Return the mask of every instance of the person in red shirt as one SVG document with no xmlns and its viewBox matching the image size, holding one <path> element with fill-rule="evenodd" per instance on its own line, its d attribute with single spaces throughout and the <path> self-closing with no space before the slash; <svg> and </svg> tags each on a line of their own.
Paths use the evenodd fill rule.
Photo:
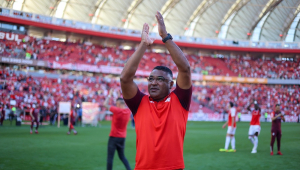
<svg viewBox="0 0 300 170">
<path fill-rule="evenodd" d="M 130 118 L 131 112 L 126 106 L 124 101 L 122 98 L 118 98 L 116 102 L 116 107 L 114 106 L 110 106 L 108 103 L 110 99 L 112 93 L 111 89 L 110 92 L 104 103 L 104 107 L 105 106 L 107 110 L 111 111 L 113 114 L 111 131 L 109 135 L 108 147 L 107 160 L 107 170 L 112 170 L 113 165 L 113 161 L 115 150 L 117 149 L 120 160 L 122 161 L 126 168 L 126 170 L 131 170 L 129 163 L 124 154 L 126 131 L 127 125 Z"/>
<path fill-rule="evenodd" d="M 252 111 L 252 116 L 250 124 L 249 133 L 248 131 L 249 138 L 253 145 L 254 145 L 251 153 L 257 153 L 258 140 L 258 136 L 260 132 L 261 128 L 260 126 L 261 108 L 258 106 L 257 101 L 252 102 L 247 108 L 248 111 Z M 251 110 L 251 106 L 254 102 L 254 110 Z"/>
<path fill-rule="evenodd" d="M 172 72 L 168 67 L 162 66 L 157 66 L 153 69 L 148 78 L 148 89 L 149 95 L 146 95 L 141 92 L 133 80 L 139 64 L 146 50 L 153 42 L 149 36 L 149 25 L 145 23 L 142 30 L 141 41 L 137 49 L 129 59 L 120 76 L 121 88 L 123 93 L 123 97 L 127 105 L 134 115 L 136 135 L 136 159 L 135 170 L 157 169 L 166 170 L 184 169 L 183 146 L 186 129 L 186 125 L 188 116 L 192 93 L 192 86 L 190 64 L 181 50 L 172 40 L 172 36 L 167 33 L 163 18 L 161 14 L 157 12 L 156 17 L 158 24 L 158 32 L 178 69 L 178 73 L 175 90 L 171 92 L 172 86 L 174 85 Z"/>
<path fill-rule="evenodd" d="M 32 133 L 34 122 L 36 122 L 36 128 L 35 133 L 38 134 L 39 122 L 39 118 L 38 120 L 39 116 L 39 109 L 38 109 L 36 104 L 32 104 L 32 108 L 30 110 L 30 115 L 32 119 L 31 124 L 30 134 L 32 134 Z"/>
<path fill-rule="evenodd" d="M 281 113 L 280 109 L 280 105 L 278 104 L 276 104 L 275 109 L 275 111 L 271 113 L 272 126 L 271 131 L 271 139 L 270 148 L 271 152 L 270 155 L 273 155 L 273 147 L 275 142 L 275 138 L 277 138 L 277 147 L 278 151 L 277 153 L 278 155 L 282 155 L 281 150 L 280 152 L 281 138 L 281 120 L 285 121 L 284 115 Z"/>
<path fill-rule="evenodd" d="M 235 140 L 236 122 L 236 118 L 237 114 L 236 113 L 236 109 L 233 102 L 229 102 L 229 107 L 228 105 L 229 110 L 228 115 L 228 121 L 222 126 L 223 130 L 228 124 L 227 134 L 226 135 L 225 146 L 224 150 L 223 148 L 218 151 L 225 152 L 236 152 L 235 144 Z M 228 149 L 230 142 L 231 144 L 232 149 Z"/>
<path fill-rule="evenodd" d="M 75 122 L 75 116 L 76 118 L 74 108 L 72 105 L 69 119 L 69 130 L 67 134 L 70 135 L 71 134 L 71 130 L 73 130 L 74 135 L 76 135 L 79 133 L 75 130 L 74 126 Z"/>
</svg>

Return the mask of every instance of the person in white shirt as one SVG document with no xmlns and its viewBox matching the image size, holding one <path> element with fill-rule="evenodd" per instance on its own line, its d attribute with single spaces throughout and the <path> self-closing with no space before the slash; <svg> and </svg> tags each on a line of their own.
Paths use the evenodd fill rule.
<svg viewBox="0 0 300 170">
<path fill-rule="evenodd" d="M 236 116 L 237 116 L 236 112 L 236 108 L 234 106 L 233 102 L 229 102 L 229 108 L 228 117 L 228 121 L 221 127 L 224 128 L 228 125 L 227 135 L 226 136 L 225 147 L 224 149 L 222 148 L 218 151 L 223 152 L 236 152 L 235 144 L 235 140 L 236 122 Z M 232 149 L 228 149 L 230 142 L 231 144 Z"/>
</svg>

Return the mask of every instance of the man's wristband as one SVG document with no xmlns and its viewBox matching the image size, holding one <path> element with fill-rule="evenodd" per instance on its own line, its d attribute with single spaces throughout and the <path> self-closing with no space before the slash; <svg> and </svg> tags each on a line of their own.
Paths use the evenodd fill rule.
<svg viewBox="0 0 300 170">
<path fill-rule="evenodd" d="M 173 37 L 171 36 L 172 35 L 168 33 L 167 35 L 168 36 L 162 39 L 163 43 L 166 43 L 167 40 L 171 39 L 172 41 Z"/>
</svg>

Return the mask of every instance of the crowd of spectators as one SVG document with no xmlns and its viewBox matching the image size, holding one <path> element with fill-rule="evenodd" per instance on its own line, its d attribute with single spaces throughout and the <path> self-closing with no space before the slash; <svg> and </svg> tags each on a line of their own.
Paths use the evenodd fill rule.
<svg viewBox="0 0 300 170">
<path fill-rule="evenodd" d="M 114 95 L 116 99 L 120 90 L 118 83 L 113 79 L 101 78 L 93 79 L 85 76 L 82 80 L 61 79 L 40 78 L 18 74 L 14 71 L 10 69 L 0 69 L 0 103 L 9 109 L 15 107 L 20 110 L 27 111 L 35 105 L 40 108 L 43 108 L 47 110 L 47 114 L 51 114 L 52 110 L 57 112 L 58 104 L 60 102 L 70 102 L 74 106 L 83 102 L 90 102 L 99 103 L 100 110 L 104 109 L 101 105 L 104 101 L 109 89 L 111 88 L 115 89 Z M 15 104 L 10 103 L 14 101 Z"/>
<path fill-rule="evenodd" d="M 229 101 L 233 101 L 236 106 L 238 111 L 244 114 L 248 114 L 247 107 L 248 105 L 255 100 L 260 106 L 263 112 L 272 113 L 270 112 L 274 111 L 275 104 L 281 104 L 282 110 L 285 114 L 292 115 L 299 114 L 300 106 L 300 91 L 299 86 L 268 85 L 248 84 L 229 84 L 214 83 L 204 86 L 198 86 L 194 87 L 193 97 L 210 108 L 219 113 L 224 112 Z"/>
<path fill-rule="evenodd" d="M 101 111 L 105 110 L 102 105 L 110 89 L 114 89 L 113 97 L 110 102 L 113 104 L 114 100 L 121 95 L 120 85 L 117 77 L 112 77 L 110 78 L 101 76 L 93 77 L 85 77 L 81 80 L 61 79 L 60 78 L 56 79 L 43 77 L 43 78 L 28 76 L 22 74 L 18 74 L 11 69 L 5 68 L 7 69 L 2 68 L 0 71 L 0 103 L 11 109 L 10 103 L 13 99 L 16 103 L 16 107 L 21 110 L 30 109 L 33 104 L 45 109 L 48 114 L 57 109 L 59 102 L 71 102 L 73 106 L 86 102 L 98 103 Z M 299 114 L 300 106 L 300 93 L 299 86 L 264 85 L 252 84 L 235 84 L 209 83 L 206 85 L 193 85 L 193 100 L 191 108 L 191 112 L 197 112 L 206 108 L 206 112 L 210 110 L 217 113 L 222 113 L 226 111 L 228 102 L 232 101 L 236 104 L 238 111 L 244 114 L 247 114 L 246 106 L 255 99 L 258 102 L 264 112 L 270 113 L 274 108 L 275 104 L 280 103 L 285 114 Z M 139 87 L 142 92 L 147 93 L 147 83 L 141 79 L 137 82 Z"/>
<path fill-rule="evenodd" d="M 114 105 L 117 98 L 122 96 L 119 80 L 117 77 L 108 77 L 103 75 L 90 77 L 88 76 L 82 76 L 81 80 L 77 79 L 59 78 L 35 77 L 25 73 L 20 70 L 14 70 L 8 67 L 4 68 L 0 68 L 0 104 L 5 106 L 6 109 L 12 109 L 13 107 L 17 109 L 21 112 L 28 112 L 34 106 L 45 110 L 45 116 L 48 115 L 57 114 L 59 102 L 71 102 L 71 105 L 75 107 L 82 104 L 82 102 L 90 102 L 99 104 L 99 111 L 105 111 L 103 103 L 111 88 L 113 91 L 113 96 L 109 103 Z M 141 91 L 147 94 L 147 86 L 144 80 L 139 82 L 138 84 Z M 198 105 L 193 107 L 194 113 L 199 107 Z M 52 74 L 57 74 L 63 77 L 67 77 L 54 72 L 48 72 Z"/>
<path fill-rule="evenodd" d="M 85 77 L 81 80 L 77 79 L 67 79 L 39 78 L 17 74 L 10 69 L 0 68 L 0 103 L 9 106 L 11 100 L 16 101 L 16 106 L 21 109 L 29 109 L 34 104 L 44 108 L 50 112 L 51 109 L 57 109 L 58 102 L 63 101 L 71 101 L 72 105 L 79 104 L 84 101 L 99 103 L 102 110 L 101 104 L 111 88 L 115 89 L 114 96 L 116 97 L 120 96 L 120 87 L 117 78 L 106 78 L 105 76 L 89 77 Z M 114 48 L 95 45 L 89 42 L 83 43 L 78 42 L 76 43 L 62 42 L 45 39 L 36 39 L 31 37 L 26 41 L 16 41 L 0 40 L 0 52 L 1 56 L 49 61 L 56 62 L 78 63 L 96 65 L 103 65 L 123 67 L 127 60 L 135 50 L 126 50 L 121 46 Z M 226 105 L 229 101 L 235 101 L 239 112 L 247 113 L 245 106 L 252 100 L 257 100 L 264 111 L 270 113 L 276 103 L 281 103 L 283 111 L 287 114 L 299 114 L 300 105 L 299 86 L 264 85 L 252 84 L 231 84 L 211 83 L 204 86 L 194 86 L 193 97 L 196 101 L 202 103 L 200 107 L 193 103 L 193 112 L 202 107 L 207 107 L 213 111 L 219 113 L 224 112 Z M 217 56 L 211 57 L 207 57 L 192 55 L 186 55 L 190 63 L 193 73 L 208 75 L 239 76 L 244 77 L 269 78 L 292 79 L 300 79 L 300 58 L 293 58 L 293 60 L 282 60 L 245 57 L 241 56 L 235 57 L 226 57 L 220 58 Z M 139 69 L 150 71 L 154 66 L 161 65 L 168 66 L 171 70 L 176 71 L 176 67 L 172 60 L 170 55 L 166 53 L 156 53 L 148 50 L 143 57 L 139 65 Z M 147 86 L 144 84 L 138 84 L 143 92 L 147 93 Z"/>
<path fill-rule="evenodd" d="M 300 58 L 296 59 L 292 58 L 285 58 L 285 60 L 279 59 L 281 60 L 276 60 L 276 58 L 266 60 L 262 58 L 257 58 L 239 57 L 235 59 L 226 59 L 225 61 L 229 68 L 235 73 L 242 77 L 268 78 L 277 79 L 299 79 L 300 77 Z"/>
<path fill-rule="evenodd" d="M 119 46 L 115 48 L 100 46 L 102 45 L 95 45 L 89 42 L 81 43 L 63 42 L 46 39 L 36 39 L 31 37 L 27 42 L 0 40 L 0 52 L 1 56 L 32 59 L 49 61 L 50 62 L 59 62 L 85 64 L 97 65 L 98 66 L 102 65 L 123 67 L 129 57 L 133 54 L 134 50 L 124 50 L 123 46 Z M 296 58 L 292 61 L 271 59 L 244 57 L 242 56 L 218 58 L 217 56 L 208 56 L 206 57 L 186 54 L 191 66 L 192 72 L 207 75 L 237 76 L 244 77 L 267 78 L 292 79 L 300 79 L 300 58 Z M 156 53 L 148 49 L 140 62 L 139 69 L 149 71 L 156 65 L 163 65 L 171 68 L 171 70 L 176 71 L 176 67 L 172 60 L 170 55 L 166 53 Z"/>
</svg>

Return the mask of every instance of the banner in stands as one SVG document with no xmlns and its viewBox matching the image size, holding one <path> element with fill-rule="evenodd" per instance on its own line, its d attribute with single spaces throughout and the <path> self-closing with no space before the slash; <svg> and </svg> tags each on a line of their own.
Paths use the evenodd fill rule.
<svg viewBox="0 0 300 170">
<path fill-rule="evenodd" d="M 49 67 L 56 69 L 64 69 L 82 71 L 96 72 L 114 74 L 120 74 L 122 71 L 123 67 L 106 66 L 102 65 L 100 66 L 85 64 L 79 64 L 60 62 L 54 62 L 56 61 L 49 63 Z M 236 77 L 216 76 L 209 76 L 200 74 L 192 73 L 192 80 L 201 81 L 203 80 L 208 81 L 232 82 L 243 83 L 257 83 L 255 84 L 261 83 L 265 84 L 267 83 L 267 79 L 259 78 L 250 78 Z M 150 72 L 150 71 L 141 70 L 137 70 L 136 75 L 141 76 L 149 76 Z M 176 77 L 178 73 L 173 73 L 174 77 Z"/>
<path fill-rule="evenodd" d="M 99 113 L 99 107 L 97 103 L 85 102 L 83 102 L 82 105 L 82 123 L 85 124 L 97 124 L 97 117 Z"/>
<path fill-rule="evenodd" d="M 31 37 L 26 35 L 12 33 L 6 32 L 0 32 L 0 39 L 3 40 L 16 41 L 20 42 L 24 41 L 26 42 L 34 38 Z"/>
<path fill-rule="evenodd" d="M 223 114 L 213 113 L 203 113 L 199 112 L 201 113 L 190 113 L 188 116 L 188 120 L 191 121 L 221 121 L 225 120 L 223 118 Z"/>
<path fill-rule="evenodd" d="M 240 121 L 249 122 L 251 121 L 252 115 L 250 114 L 241 114 L 241 116 Z"/>
<path fill-rule="evenodd" d="M 204 75 L 203 78 L 203 80 L 208 81 L 214 81 L 229 82 L 246 83 L 264 84 L 267 84 L 268 80 L 264 78 L 252 78 L 238 77 L 234 77 L 218 76 L 212 76 Z"/>
<path fill-rule="evenodd" d="M 285 121 L 288 122 L 298 122 L 298 116 L 297 116 L 285 115 L 287 116 L 283 116 L 285 117 Z"/>
<path fill-rule="evenodd" d="M 61 69 L 74 70 L 81 71 L 96 72 L 110 74 L 121 74 L 123 67 L 118 67 L 101 65 L 101 66 L 85 64 L 77 64 L 65 62 L 55 62 L 57 61 L 50 62 L 39 60 L 31 60 L 15 58 L 7 57 L 0 57 L 0 61 L 4 63 L 17 64 L 22 64 L 36 66 L 47 67 L 55 69 Z M 193 73 L 192 74 L 192 80 L 199 81 L 211 81 L 228 82 L 245 83 L 266 84 L 268 83 L 268 79 L 260 78 L 253 78 L 237 77 L 215 76 L 204 75 Z M 144 76 L 146 77 L 150 75 L 151 71 L 139 70 L 137 70 L 136 75 L 140 76 Z M 174 78 L 179 74 L 175 72 L 174 74 Z"/>
<path fill-rule="evenodd" d="M 71 108 L 71 103 L 69 102 L 59 102 L 59 109 L 58 113 L 61 113 L 70 114 Z"/>
<path fill-rule="evenodd" d="M 22 64 L 35 66 L 46 67 L 49 65 L 47 64 L 48 62 L 40 60 L 33 60 L 23 59 L 17 58 L 5 57 L 1 57 L 0 55 L 0 60 L 2 63 L 17 64 Z"/>
</svg>

